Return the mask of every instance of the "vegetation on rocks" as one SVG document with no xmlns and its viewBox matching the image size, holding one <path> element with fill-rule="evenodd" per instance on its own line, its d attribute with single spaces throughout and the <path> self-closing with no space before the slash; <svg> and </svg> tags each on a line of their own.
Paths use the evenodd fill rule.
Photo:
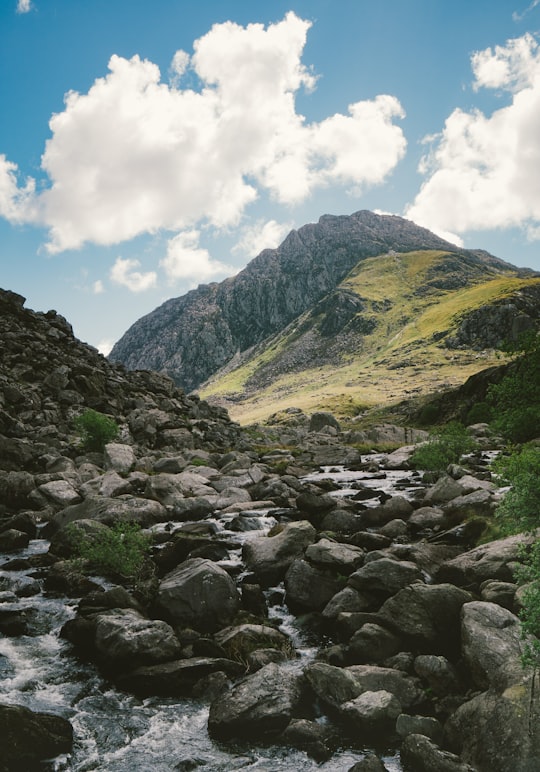
<svg viewBox="0 0 540 772">
<path fill-rule="evenodd" d="M 454 421 L 437 430 L 427 442 L 419 446 L 411 457 L 410 461 L 412 466 L 416 468 L 429 471 L 442 472 L 452 463 L 457 463 L 464 454 L 470 452 L 474 447 L 474 442 L 466 428 L 458 422 Z"/>
<path fill-rule="evenodd" d="M 140 526 L 132 523 L 124 523 L 120 522 L 89 537 L 79 537 L 76 546 L 76 551 L 80 558 L 88 562 L 89 570 L 111 578 L 133 580 L 141 577 L 149 554 L 150 538 L 142 532 Z"/>
<path fill-rule="evenodd" d="M 102 452 L 105 445 L 113 440 L 118 436 L 119 428 L 116 422 L 110 417 L 91 409 L 88 409 L 74 419 L 74 428 L 79 432 L 81 439 L 81 446 L 84 450 Z"/>
</svg>

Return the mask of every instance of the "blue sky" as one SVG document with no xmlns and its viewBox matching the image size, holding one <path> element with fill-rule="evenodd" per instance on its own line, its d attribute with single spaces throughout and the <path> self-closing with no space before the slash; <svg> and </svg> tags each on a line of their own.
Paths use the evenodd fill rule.
<svg viewBox="0 0 540 772">
<path fill-rule="evenodd" d="M 0 286 L 23 294 L 34 310 L 55 309 L 70 320 L 78 337 L 105 351 L 134 321 L 170 297 L 181 295 L 196 285 L 233 275 L 263 248 L 277 246 L 290 229 L 318 219 L 323 213 L 348 214 L 363 208 L 403 215 L 469 248 L 482 248 L 517 265 L 540 268 L 540 0 L 379 0 L 201 1 L 177 0 L 1 0 L 0 17 Z"/>
</svg>

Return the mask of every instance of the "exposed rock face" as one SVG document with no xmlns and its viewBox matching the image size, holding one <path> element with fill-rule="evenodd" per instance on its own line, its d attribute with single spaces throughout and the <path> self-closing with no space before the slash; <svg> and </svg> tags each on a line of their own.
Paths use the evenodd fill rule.
<svg viewBox="0 0 540 772">
<path fill-rule="evenodd" d="M 349 216 L 322 216 L 317 224 L 309 224 L 291 233 L 276 250 L 265 250 L 235 277 L 218 284 L 203 285 L 181 297 L 172 299 L 135 323 L 114 347 L 110 355 L 111 361 L 120 361 L 131 369 L 142 368 L 166 372 L 188 391 L 195 388 L 226 363 L 238 352 L 242 352 L 281 329 L 337 286 L 359 260 L 392 250 L 403 252 L 419 249 L 441 249 L 457 251 L 457 247 L 402 218 L 361 211 Z M 344 296 L 340 301 L 326 333 L 339 329 L 355 310 Z"/>
</svg>

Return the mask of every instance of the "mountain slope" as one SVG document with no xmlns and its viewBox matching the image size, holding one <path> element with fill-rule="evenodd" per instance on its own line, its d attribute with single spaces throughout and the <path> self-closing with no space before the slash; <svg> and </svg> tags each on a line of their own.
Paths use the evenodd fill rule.
<svg viewBox="0 0 540 772">
<path fill-rule="evenodd" d="M 360 261 L 336 288 L 278 334 L 238 356 L 200 388 L 204 398 L 218 398 L 239 421 L 250 422 L 265 418 L 277 409 L 293 405 L 308 410 L 330 408 L 343 413 L 359 411 L 362 406 L 394 402 L 409 395 L 426 393 L 462 383 L 471 374 L 498 361 L 497 347 L 523 330 L 540 323 L 540 278 L 528 276 L 506 264 L 487 259 L 481 253 L 440 250 L 418 250 L 404 254 L 392 253 Z"/>
<path fill-rule="evenodd" d="M 393 251 L 400 252 L 422 249 L 439 249 L 458 252 L 457 248 L 427 230 L 399 217 L 361 211 L 349 216 L 322 216 L 317 224 L 310 224 L 291 232 L 278 249 L 264 251 L 236 276 L 218 284 L 203 285 L 181 297 L 169 300 L 133 325 L 116 344 L 110 355 L 110 360 L 120 362 L 132 369 L 151 369 L 165 372 L 187 390 L 194 389 L 238 354 L 278 332 L 334 289 L 360 260 Z M 489 255 L 477 253 L 476 260 L 496 267 L 506 265 Z"/>
</svg>

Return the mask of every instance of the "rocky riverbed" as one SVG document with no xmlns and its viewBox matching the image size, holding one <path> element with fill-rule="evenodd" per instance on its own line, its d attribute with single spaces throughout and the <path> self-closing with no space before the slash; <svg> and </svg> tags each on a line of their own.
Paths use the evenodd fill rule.
<svg viewBox="0 0 540 772">
<path fill-rule="evenodd" d="M 518 536 L 477 545 L 502 496 L 489 470 L 490 442 L 486 426 L 471 427 L 480 449 L 435 481 L 409 469 L 410 446 L 425 436 L 397 427 L 379 427 L 378 436 L 406 446 L 390 454 L 360 454 L 329 416 L 299 417 L 295 432 L 279 427 L 254 441 L 218 409 L 185 394 L 165 377 L 145 372 L 127 373 L 75 339 L 67 322 L 52 311 L 42 315 L 26 310 L 21 297 L 1 290 L 0 445 L 0 769 L 9 770 L 264 770 L 411 770 L 415 772 L 525 772 L 539 768 L 540 746 L 538 690 L 534 674 L 521 666 L 523 644 L 518 618 L 522 591 L 514 579 L 526 537 Z M 79 541 L 98 541 L 120 522 L 137 524 L 150 539 L 150 553 L 133 580 L 120 575 L 93 576 L 90 565 L 77 558 Z M 72 421 L 87 407 L 115 417 L 121 436 L 99 453 L 83 453 Z"/>
</svg>

